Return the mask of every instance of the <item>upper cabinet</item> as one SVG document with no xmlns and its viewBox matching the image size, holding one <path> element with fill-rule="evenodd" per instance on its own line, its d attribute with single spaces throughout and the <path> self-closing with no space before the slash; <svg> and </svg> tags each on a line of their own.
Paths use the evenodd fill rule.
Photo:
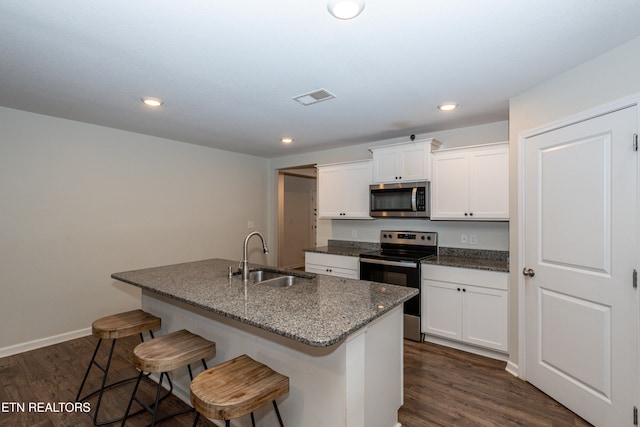
<svg viewBox="0 0 640 427">
<path fill-rule="evenodd" d="M 372 219 L 369 215 L 369 186 L 371 182 L 372 170 L 371 160 L 327 165 L 318 165 L 318 218 L 323 219 Z"/>
<path fill-rule="evenodd" d="M 427 180 L 431 180 L 431 152 L 440 146 L 440 142 L 434 139 L 427 139 L 406 143 L 402 143 L 372 148 L 370 150 L 373 154 L 373 182 L 378 183 L 399 182 Z"/>
<path fill-rule="evenodd" d="M 435 151 L 433 155 L 432 205 L 431 219 L 462 220 L 509 220 L 509 153 L 508 143 L 498 143 Z"/>
</svg>

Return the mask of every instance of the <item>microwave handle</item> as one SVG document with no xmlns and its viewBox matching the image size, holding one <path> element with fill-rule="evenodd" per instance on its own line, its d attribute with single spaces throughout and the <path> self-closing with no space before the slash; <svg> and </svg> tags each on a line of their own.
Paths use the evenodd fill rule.
<svg viewBox="0 0 640 427">
<path fill-rule="evenodd" d="M 413 187 L 412 191 L 411 202 L 412 211 L 415 212 L 417 211 L 417 187 Z"/>
</svg>

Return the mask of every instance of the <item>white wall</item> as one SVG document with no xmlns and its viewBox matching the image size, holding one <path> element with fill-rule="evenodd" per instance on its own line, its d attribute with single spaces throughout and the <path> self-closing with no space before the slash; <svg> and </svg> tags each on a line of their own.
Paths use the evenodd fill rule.
<svg viewBox="0 0 640 427">
<path fill-rule="evenodd" d="M 330 239 L 379 242 L 379 231 L 385 229 L 403 229 L 419 231 L 438 231 L 441 246 L 477 249 L 508 250 L 509 241 L 508 222 L 472 222 L 468 223 L 444 221 L 375 219 L 377 220 L 318 220 L 317 246 L 325 246 Z M 409 141 L 408 137 L 361 144 L 349 147 L 321 151 L 272 159 L 272 181 L 277 180 L 277 170 L 307 164 L 325 164 L 373 158 L 369 148 L 382 145 Z M 449 148 L 495 142 L 508 141 L 508 121 L 499 122 L 420 135 L 416 135 L 416 139 L 437 138 L 442 144 L 442 148 Z M 478 235 L 477 245 L 462 244 L 459 239 L 462 233 Z"/>
<path fill-rule="evenodd" d="M 527 91 L 510 100 L 510 208 L 511 214 L 510 229 L 510 253 L 511 257 L 510 294 L 510 361 L 517 364 L 518 360 L 518 284 L 522 277 L 518 270 L 518 207 L 517 200 L 518 190 L 517 186 L 518 168 L 518 137 L 520 133 L 629 95 L 640 93 L 640 37 L 629 42 Z"/>
<path fill-rule="evenodd" d="M 0 336 L 0 356 L 23 350 L 53 336 L 71 337 L 74 331 L 85 332 L 95 318 L 140 306 L 138 289 L 109 278 L 113 272 L 216 257 L 240 260 L 248 220 L 254 220 L 256 229 L 265 231 L 270 221 L 266 208 L 269 170 L 269 160 L 0 107 L 0 289 L 0 322 L 3 326 Z M 257 247 L 251 254 L 251 261 L 266 262 Z"/>
</svg>

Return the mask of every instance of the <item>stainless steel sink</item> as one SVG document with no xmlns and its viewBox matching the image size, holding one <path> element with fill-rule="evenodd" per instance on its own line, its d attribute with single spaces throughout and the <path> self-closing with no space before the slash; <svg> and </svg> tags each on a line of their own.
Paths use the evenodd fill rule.
<svg viewBox="0 0 640 427">
<path fill-rule="evenodd" d="M 294 275 L 290 272 L 264 269 L 260 269 L 256 270 L 249 271 L 249 280 L 257 284 L 275 287 L 289 287 L 307 280 L 315 278 L 315 275 L 305 274 Z"/>
</svg>

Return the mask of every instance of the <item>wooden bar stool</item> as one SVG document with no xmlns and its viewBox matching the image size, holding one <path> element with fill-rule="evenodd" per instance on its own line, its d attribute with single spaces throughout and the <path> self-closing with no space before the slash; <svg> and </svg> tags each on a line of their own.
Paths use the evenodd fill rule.
<svg viewBox="0 0 640 427">
<path fill-rule="evenodd" d="M 134 401 L 152 414 L 151 426 L 166 419 L 192 411 L 193 407 L 164 417 L 157 420 L 159 402 L 172 393 L 173 387 L 171 381 L 169 390 L 161 400 L 160 396 L 164 377 L 169 378 L 168 372 L 181 367 L 187 366 L 191 380 L 194 378 L 190 364 L 201 360 L 205 371 L 207 367 L 205 359 L 215 356 L 216 352 L 216 344 L 186 330 L 180 330 L 151 340 L 140 344 L 134 348 L 133 355 L 134 366 L 141 371 L 133 391 L 121 425 L 124 426 Z M 155 401 L 152 407 L 140 401 L 136 396 L 137 391 L 144 372 L 155 373 L 160 373 L 160 377 L 158 382 Z"/>
<path fill-rule="evenodd" d="M 138 377 L 135 376 L 118 381 L 108 385 L 106 383 L 117 339 L 139 334 L 141 341 L 144 341 L 142 333 L 148 331 L 153 339 L 153 330 L 161 328 L 161 319 L 139 309 L 108 316 L 95 320 L 92 324 L 92 334 L 99 339 L 94 352 L 76 396 L 76 402 L 83 401 L 97 394 L 98 398 L 94 414 L 93 421 L 94 425 L 99 426 L 116 422 L 122 420 L 122 418 L 98 422 L 98 416 L 104 391 L 111 388 L 136 379 Z M 101 387 L 81 398 L 81 394 L 91 370 L 94 365 L 103 372 Z M 112 343 L 106 364 L 104 367 L 96 361 L 96 356 L 103 340 L 104 339 L 111 339 Z"/>
<path fill-rule="evenodd" d="M 251 413 L 252 426 L 255 426 L 253 411 L 272 401 L 281 427 L 284 427 L 275 399 L 289 392 L 289 378 L 252 359 L 245 354 L 206 370 L 198 375 L 192 382 L 190 388 L 190 400 L 197 413 L 194 422 L 194 427 L 197 423 L 201 414 L 210 419 L 225 420 L 226 426 L 230 427 L 230 420 Z"/>
</svg>

